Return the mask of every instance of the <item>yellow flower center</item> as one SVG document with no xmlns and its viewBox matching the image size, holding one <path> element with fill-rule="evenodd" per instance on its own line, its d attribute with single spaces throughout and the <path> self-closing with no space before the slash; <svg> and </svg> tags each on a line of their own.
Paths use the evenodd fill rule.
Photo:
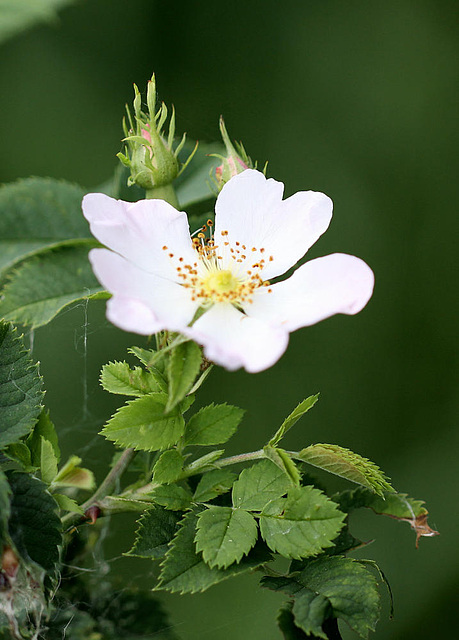
<svg viewBox="0 0 459 640">
<path fill-rule="evenodd" d="M 217 271 L 210 271 L 201 281 L 201 285 L 203 289 L 208 295 L 210 298 L 217 294 L 227 294 L 231 292 L 235 293 L 238 288 L 240 283 L 238 281 L 230 270 L 219 270 Z"/>
</svg>

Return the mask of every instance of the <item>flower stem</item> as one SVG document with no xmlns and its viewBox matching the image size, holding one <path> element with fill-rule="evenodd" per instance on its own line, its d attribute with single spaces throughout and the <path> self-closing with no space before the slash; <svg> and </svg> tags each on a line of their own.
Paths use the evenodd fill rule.
<svg viewBox="0 0 459 640">
<path fill-rule="evenodd" d="M 175 190 L 171 183 L 167 185 L 161 186 L 146 190 L 146 199 L 160 199 L 166 201 L 174 207 L 178 209 L 179 207 L 179 203 L 176 195 Z"/>
<path fill-rule="evenodd" d="M 97 506 L 97 503 L 107 496 L 112 492 L 121 476 L 137 453 L 134 449 L 130 448 L 124 451 L 116 463 L 95 492 L 86 502 L 81 505 L 81 509 L 85 512 L 92 506 Z M 79 514 L 70 513 L 62 518 L 62 523 L 67 526 L 72 523 L 80 517 Z"/>
</svg>

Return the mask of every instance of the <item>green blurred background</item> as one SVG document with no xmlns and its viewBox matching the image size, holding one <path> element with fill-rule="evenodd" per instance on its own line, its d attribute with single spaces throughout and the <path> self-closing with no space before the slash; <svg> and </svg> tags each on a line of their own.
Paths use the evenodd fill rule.
<svg viewBox="0 0 459 640">
<path fill-rule="evenodd" d="M 458 448 L 457 250 L 458 40 L 457 2 L 446 0 L 351 1 L 273 0 L 218 3 L 205 0 L 91 0 L 61 3 L 65 6 L 54 23 L 36 25 L 0 45 L 0 182 L 34 174 L 65 178 L 93 188 L 111 176 L 119 149 L 124 103 L 132 100 L 132 82 L 143 88 L 152 71 L 156 71 L 160 98 L 176 106 L 179 130 L 205 142 L 218 140 L 218 116 L 223 113 L 232 138 L 242 139 L 250 155 L 262 164 L 269 159 L 269 175 L 285 182 L 287 195 L 302 189 L 322 190 L 335 200 L 335 217 L 330 229 L 311 251 L 311 257 L 339 251 L 360 255 L 376 273 L 376 291 L 367 308 L 357 317 L 338 316 L 292 335 L 289 351 L 273 369 L 257 375 L 215 371 L 203 393 L 202 402 L 227 400 L 247 409 L 243 428 L 230 447 L 232 453 L 259 447 L 300 399 L 320 390 L 322 399 L 285 443 L 296 448 L 311 442 L 338 442 L 376 461 L 391 477 L 397 489 L 426 500 L 432 526 L 441 531 L 441 538 L 422 539 L 418 551 L 410 526 L 365 513 L 354 522 L 357 535 L 376 541 L 359 555 L 375 557 L 390 580 L 395 598 L 395 619 L 389 622 L 387 597 L 375 638 L 404 640 L 454 636 L 459 581 L 457 532 L 459 525 L 457 468 Z M 113 450 L 95 434 L 117 402 L 98 389 L 98 370 L 106 360 L 125 357 L 125 347 L 143 340 L 123 333 L 105 322 L 103 304 L 72 309 L 34 335 L 34 355 L 41 361 L 48 403 L 61 432 L 64 452 L 78 451 L 101 478 Z M 220 584 L 202 596 L 162 596 L 182 640 L 280 639 L 272 619 L 281 597 L 258 589 L 256 576 Z M 152 584 L 151 565 L 119 558 L 107 564 L 127 582 Z M 133 529 L 113 519 L 115 556 L 129 546 Z M 1 0 L 0 28 L 7 23 Z"/>
</svg>

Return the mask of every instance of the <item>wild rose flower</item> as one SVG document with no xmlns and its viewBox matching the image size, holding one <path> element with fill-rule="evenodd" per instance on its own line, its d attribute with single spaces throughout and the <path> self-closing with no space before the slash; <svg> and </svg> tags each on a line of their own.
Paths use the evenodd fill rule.
<svg viewBox="0 0 459 640">
<path fill-rule="evenodd" d="M 332 202 L 325 194 L 310 191 L 300 192 L 282 201 L 284 185 L 250 168 L 234 177 L 224 186 L 217 199 L 214 234 L 207 238 L 203 232 L 192 240 L 186 215 L 162 200 L 144 200 L 134 203 L 118 201 L 102 194 L 88 194 L 83 201 L 83 211 L 93 234 L 108 249 L 93 249 L 90 258 L 96 277 L 113 296 L 107 303 L 107 317 L 115 325 L 127 331 L 147 335 L 166 330 L 182 333 L 202 345 L 207 358 L 231 370 L 243 367 L 250 372 L 257 372 L 272 366 L 287 348 L 289 332 L 318 322 L 337 313 L 355 314 L 365 306 L 372 294 L 374 279 L 373 273 L 366 263 L 354 256 L 339 253 L 312 260 L 301 266 L 287 279 L 271 285 L 271 280 L 283 274 L 296 264 L 329 226 L 332 214 Z"/>
</svg>

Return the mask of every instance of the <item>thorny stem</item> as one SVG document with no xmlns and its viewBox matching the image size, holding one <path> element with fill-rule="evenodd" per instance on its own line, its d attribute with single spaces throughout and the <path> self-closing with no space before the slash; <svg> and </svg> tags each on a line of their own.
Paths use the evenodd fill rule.
<svg viewBox="0 0 459 640">
<path fill-rule="evenodd" d="M 92 506 L 97 506 L 98 502 L 99 502 L 113 491 L 119 479 L 137 453 L 134 449 L 130 448 L 124 451 L 116 463 L 96 491 L 86 502 L 81 505 L 81 509 L 85 512 Z M 70 513 L 62 518 L 62 522 L 65 526 L 71 524 L 80 517 L 79 514 Z"/>
</svg>

